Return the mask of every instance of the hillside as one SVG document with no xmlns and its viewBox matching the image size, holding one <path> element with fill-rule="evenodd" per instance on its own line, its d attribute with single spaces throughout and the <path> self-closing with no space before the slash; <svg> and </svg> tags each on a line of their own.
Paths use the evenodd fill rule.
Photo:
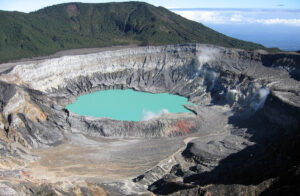
<svg viewBox="0 0 300 196">
<path fill-rule="evenodd" d="M 61 50 L 77 48 L 102 47 L 106 46 L 134 44 L 139 45 L 157 45 L 187 43 L 205 43 L 235 48 L 240 48 L 249 50 L 258 49 L 264 49 L 263 45 L 243 41 L 226 36 L 211 29 L 199 23 L 188 20 L 162 7 L 156 7 L 146 3 L 136 2 L 127 2 L 123 3 L 86 4 L 82 3 L 70 3 L 51 6 L 28 14 L 19 12 L 12 12 L 0 11 L 0 62 L 4 62 L 25 57 L 30 57 L 50 54 Z"/>
</svg>

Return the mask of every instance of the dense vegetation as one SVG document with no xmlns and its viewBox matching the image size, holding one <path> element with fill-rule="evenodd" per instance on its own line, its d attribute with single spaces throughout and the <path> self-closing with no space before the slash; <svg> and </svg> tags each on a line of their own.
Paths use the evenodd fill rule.
<svg viewBox="0 0 300 196">
<path fill-rule="evenodd" d="M 0 11 L 0 62 L 5 62 L 10 60 L 49 54 L 61 50 L 76 48 L 99 47 L 117 45 L 133 44 L 142 45 L 158 45 L 184 43 L 206 43 L 229 47 L 241 48 L 250 50 L 257 49 L 265 49 L 260 45 L 231 38 L 206 27 L 199 23 L 191 21 L 173 13 L 162 7 L 155 7 L 146 3 L 136 2 L 127 2 L 125 3 L 89 4 L 77 3 L 70 3 L 57 5 L 49 7 L 27 14 L 25 13 Z"/>
</svg>

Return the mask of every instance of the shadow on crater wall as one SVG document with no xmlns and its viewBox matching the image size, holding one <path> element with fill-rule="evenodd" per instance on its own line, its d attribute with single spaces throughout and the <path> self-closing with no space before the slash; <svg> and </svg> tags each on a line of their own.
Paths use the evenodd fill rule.
<svg viewBox="0 0 300 196">
<path fill-rule="evenodd" d="M 246 134 L 252 136 L 248 139 L 256 144 L 247 147 L 240 151 L 231 155 L 220 161 L 218 165 L 212 171 L 206 172 L 198 171 L 197 174 L 188 175 L 183 178 L 183 183 L 173 182 L 167 178 L 161 179 L 150 186 L 150 190 L 157 194 L 171 194 L 179 191 L 183 195 L 199 192 L 199 195 L 204 195 L 206 191 L 213 192 L 217 191 L 216 195 L 228 194 L 235 195 L 241 191 L 250 190 L 249 185 L 257 185 L 253 190 L 256 194 L 261 192 L 264 195 L 293 195 L 300 192 L 300 150 L 300 114 L 300 110 L 291 106 L 285 105 L 283 106 L 277 98 L 269 96 L 264 107 L 251 116 L 246 118 L 237 113 L 229 118 L 228 123 L 241 130 L 246 128 Z M 191 150 L 195 144 L 191 141 L 181 155 L 192 160 L 195 155 Z M 273 110 L 279 111 L 287 117 L 281 121 L 271 116 L 277 113 L 268 113 Z M 210 184 L 209 188 L 201 188 Z M 231 189 L 225 186 L 231 184 Z M 243 188 L 245 184 L 248 188 Z M 180 191 L 183 189 L 191 189 L 187 190 Z"/>
</svg>

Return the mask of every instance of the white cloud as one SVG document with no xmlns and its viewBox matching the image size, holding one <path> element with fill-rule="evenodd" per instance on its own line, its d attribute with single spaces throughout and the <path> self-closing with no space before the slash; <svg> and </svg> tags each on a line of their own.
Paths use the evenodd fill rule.
<svg viewBox="0 0 300 196">
<path fill-rule="evenodd" d="M 235 14 L 231 16 L 230 21 L 235 22 L 241 22 L 245 19 L 244 18 L 242 15 L 239 14 Z"/>
<path fill-rule="evenodd" d="M 188 19 L 196 21 L 209 23 L 220 24 L 224 23 L 226 18 L 222 16 L 219 12 L 215 11 L 176 11 L 174 12 Z"/>
<path fill-rule="evenodd" d="M 254 20 L 254 23 L 271 24 L 282 24 L 296 26 L 300 26 L 300 19 L 286 19 L 274 18 L 272 19 L 262 19 Z"/>
<path fill-rule="evenodd" d="M 281 12 L 277 10 L 237 10 L 224 10 L 220 9 L 212 10 L 180 10 L 176 9 L 174 12 L 188 19 L 196 21 L 203 23 L 214 24 L 254 24 L 252 23 L 270 25 L 276 24 L 280 24 L 294 26 L 300 26 L 300 14 L 298 13 L 292 12 L 293 10 L 288 13 L 285 9 Z M 278 17 L 274 17 L 275 14 Z"/>
<path fill-rule="evenodd" d="M 144 121 L 149 120 L 155 117 L 159 116 L 163 114 L 168 113 L 168 110 L 167 109 L 163 109 L 157 113 L 153 112 L 154 111 L 143 110 L 142 115 L 141 121 Z"/>
</svg>

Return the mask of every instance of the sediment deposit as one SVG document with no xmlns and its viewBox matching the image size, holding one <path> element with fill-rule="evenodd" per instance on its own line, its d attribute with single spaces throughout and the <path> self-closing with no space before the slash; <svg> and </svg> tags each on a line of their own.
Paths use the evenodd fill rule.
<svg viewBox="0 0 300 196">
<path fill-rule="evenodd" d="M 241 192 L 248 194 L 277 194 L 284 189 L 287 194 L 298 190 L 296 180 L 299 176 L 299 152 L 293 150 L 299 147 L 300 93 L 300 55 L 289 53 L 267 54 L 260 51 L 251 52 L 208 45 L 195 44 L 152 47 L 141 47 L 99 52 L 90 54 L 66 56 L 23 63 L 14 63 L 0 74 L 0 195 L 35 195 L 39 194 L 70 195 L 82 194 L 87 195 L 120 195 L 143 194 L 204 195 L 210 193 L 220 195 L 237 194 Z M 194 104 L 186 106 L 192 113 L 171 114 L 167 113 L 147 121 L 136 122 L 120 121 L 104 118 L 95 118 L 77 115 L 65 109 L 65 105 L 72 102 L 80 95 L 100 90 L 128 88 L 154 93 L 166 92 L 187 97 Z"/>
</svg>

